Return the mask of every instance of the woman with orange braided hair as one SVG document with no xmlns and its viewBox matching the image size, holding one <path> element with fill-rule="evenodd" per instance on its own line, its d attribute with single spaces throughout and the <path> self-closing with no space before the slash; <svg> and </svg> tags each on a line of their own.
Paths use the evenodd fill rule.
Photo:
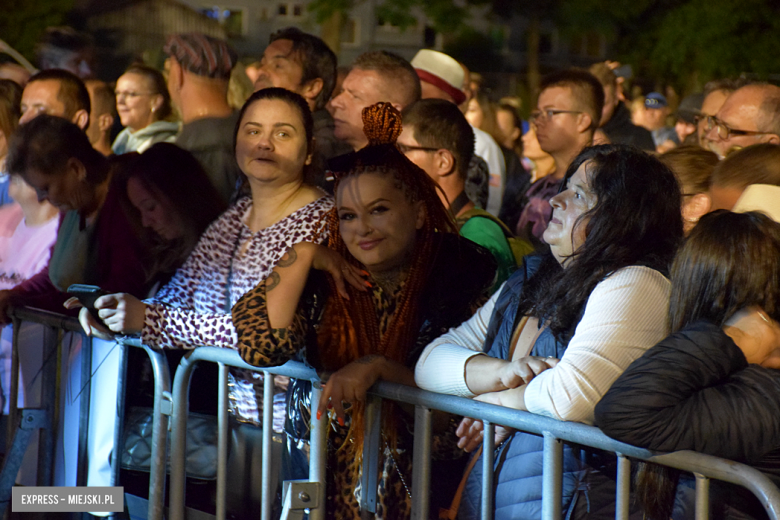
<svg viewBox="0 0 780 520">
<path fill-rule="evenodd" d="M 316 367 L 327 381 L 316 414 L 330 413 L 333 420 L 329 442 L 327 500 L 328 518 L 362 518 L 355 491 L 361 468 L 363 429 L 363 402 L 367 389 L 378 379 L 414 385 L 412 368 L 425 344 L 469 316 L 483 300 L 495 276 L 495 262 L 488 251 L 458 236 L 451 218 L 439 200 L 434 182 L 399 151 L 394 143 L 401 131 L 400 114 L 388 103 L 380 103 L 363 110 L 364 130 L 370 144 L 361 150 L 339 158 L 330 164 L 336 178 L 336 208 L 329 213 L 325 226 L 329 239 L 327 247 L 302 242 L 289 249 L 267 280 L 245 295 L 232 310 L 241 355 L 248 363 L 259 366 L 278 365 L 292 358 L 304 359 Z M 412 419 L 399 407 L 388 404 L 383 412 L 382 432 L 384 443 L 381 456 L 376 519 L 402 519 L 410 517 Z"/>
</svg>

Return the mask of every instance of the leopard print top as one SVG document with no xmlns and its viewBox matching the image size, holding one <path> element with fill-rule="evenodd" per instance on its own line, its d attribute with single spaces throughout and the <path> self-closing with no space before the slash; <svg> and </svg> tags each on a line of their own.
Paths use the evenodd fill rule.
<svg viewBox="0 0 780 520">
<path fill-rule="evenodd" d="M 253 205 L 251 198 L 243 198 L 210 225 L 185 263 L 154 298 L 147 300 L 142 338 L 144 344 L 161 348 L 192 348 L 203 345 L 236 349 L 236 335 L 229 309 L 239 298 L 268 276 L 277 262 L 291 246 L 298 242 L 311 241 L 322 217 L 333 207 L 333 199 L 323 193 L 323 197 L 301 208 L 268 228 L 252 233 L 243 221 Z M 244 371 L 239 378 L 234 370 L 230 387 L 232 408 L 238 417 L 253 422 L 260 420 L 254 383 L 259 379 L 260 374 Z"/>
</svg>

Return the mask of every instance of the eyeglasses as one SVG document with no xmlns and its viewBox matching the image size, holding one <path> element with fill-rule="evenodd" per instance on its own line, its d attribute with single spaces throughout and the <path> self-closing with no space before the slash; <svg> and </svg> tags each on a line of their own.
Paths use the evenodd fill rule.
<svg viewBox="0 0 780 520">
<path fill-rule="evenodd" d="M 123 97 L 126 98 L 133 98 L 144 95 L 153 95 L 154 93 L 148 92 L 144 92 L 122 91 L 115 91 L 115 96 L 118 100 Z"/>
<path fill-rule="evenodd" d="M 404 154 L 408 153 L 408 152 L 417 150 L 431 152 L 435 152 L 439 150 L 439 148 L 428 147 L 418 146 L 412 146 L 406 145 L 399 143 L 395 143 L 399 151 Z"/>
<path fill-rule="evenodd" d="M 540 111 L 535 111 L 530 114 L 530 122 L 536 124 L 542 122 L 546 122 L 556 115 L 565 113 L 576 114 L 581 114 L 583 111 L 548 109 L 547 109 Z"/>
<path fill-rule="evenodd" d="M 769 133 L 767 132 L 742 130 L 730 128 L 725 123 L 714 116 L 706 116 L 704 119 L 705 123 L 705 127 L 708 132 L 714 128 L 716 128 L 718 137 L 722 140 L 728 140 L 730 137 L 763 135 Z"/>
</svg>

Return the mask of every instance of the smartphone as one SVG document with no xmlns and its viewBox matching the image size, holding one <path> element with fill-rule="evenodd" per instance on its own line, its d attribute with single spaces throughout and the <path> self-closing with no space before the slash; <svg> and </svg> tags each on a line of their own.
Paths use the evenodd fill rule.
<svg viewBox="0 0 780 520">
<path fill-rule="evenodd" d="M 77 297 L 81 304 L 90 311 L 93 317 L 103 324 L 103 322 L 94 306 L 96 299 L 108 293 L 97 286 L 81 284 L 73 284 L 67 288 L 67 293 Z"/>
</svg>

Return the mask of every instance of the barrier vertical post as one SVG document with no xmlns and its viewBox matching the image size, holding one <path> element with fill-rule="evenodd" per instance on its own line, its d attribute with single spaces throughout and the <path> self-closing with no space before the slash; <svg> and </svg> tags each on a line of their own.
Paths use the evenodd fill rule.
<svg viewBox="0 0 780 520">
<path fill-rule="evenodd" d="M 326 475 L 327 435 L 328 416 L 325 413 L 318 421 L 316 418 L 316 408 L 320 400 L 322 393 L 322 388 L 318 382 L 313 382 L 311 394 L 312 411 L 311 418 L 312 427 L 310 433 L 310 458 L 309 481 L 320 483 L 318 507 L 310 510 L 309 517 L 310 520 L 326 520 L 325 512 L 327 492 Z"/>
<path fill-rule="evenodd" d="M 494 463 L 495 439 L 495 425 L 487 421 L 483 421 L 483 465 L 482 469 L 483 473 L 481 505 L 482 520 L 492 520 L 493 516 L 493 511 Z"/>
<path fill-rule="evenodd" d="M 695 473 L 696 483 L 696 501 L 695 516 L 696 520 L 709 520 L 709 486 L 710 482 L 708 478 L 698 473 Z"/>
<path fill-rule="evenodd" d="M 40 486 L 49 486 L 53 484 L 55 442 L 58 419 L 58 413 L 60 400 L 58 396 L 57 385 L 57 375 L 61 370 L 61 351 L 59 347 L 59 331 L 49 326 L 44 326 L 44 332 L 42 354 L 41 389 L 40 406 L 45 409 L 49 420 L 49 425 L 39 437 L 38 460 L 36 483 Z"/>
<path fill-rule="evenodd" d="M 171 399 L 170 391 L 171 387 L 169 368 L 165 357 L 162 352 L 156 351 L 147 346 L 143 346 L 150 359 L 154 376 L 154 400 L 153 415 L 154 425 L 152 434 L 151 455 L 151 468 L 149 494 L 148 516 L 150 520 L 163 520 L 164 512 L 164 506 L 165 484 L 167 472 L 167 438 Z"/>
<path fill-rule="evenodd" d="M 365 414 L 365 429 L 363 445 L 363 456 L 362 463 L 363 467 L 362 482 L 361 509 L 372 513 L 376 512 L 377 491 L 379 464 L 379 454 L 381 450 L 381 417 L 382 399 L 374 396 L 369 396 L 366 401 Z"/>
<path fill-rule="evenodd" d="M 562 501 L 562 475 L 563 443 L 552 434 L 544 431 L 543 480 L 542 515 L 542 520 L 559 520 L 561 517 Z"/>
<path fill-rule="evenodd" d="M 18 397 L 19 361 L 18 346 L 21 321 L 17 318 L 13 318 L 12 323 L 12 362 L 11 373 L 9 411 L 7 425 L 5 453 L 9 453 L 12 445 L 17 423 L 18 409 Z"/>
<path fill-rule="evenodd" d="M 195 365 L 188 357 L 184 357 L 179 364 L 173 383 L 173 426 L 171 438 L 170 516 L 172 520 L 185 520 L 186 448 L 186 431 L 189 402 L 189 386 L 193 369 Z"/>
<path fill-rule="evenodd" d="M 262 487 L 262 501 L 261 520 L 271 520 L 271 515 L 274 493 L 271 486 L 272 480 L 272 452 L 273 418 L 274 375 L 264 371 L 263 374 L 264 385 L 263 400 L 263 426 L 262 449 L 262 474 L 263 478 Z"/>
<path fill-rule="evenodd" d="M 118 344 L 116 348 L 121 348 L 121 363 L 118 371 L 117 394 L 117 405 L 114 414 L 116 427 L 114 433 L 114 448 L 111 454 L 111 469 L 112 467 L 111 486 L 117 486 L 120 480 L 120 471 L 123 433 L 126 390 L 126 375 L 128 364 L 128 351 L 124 344 Z"/>
<path fill-rule="evenodd" d="M 429 500 L 431 469 L 431 454 L 432 410 L 423 406 L 415 406 L 414 438 L 412 488 L 412 511 L 412 520 L 424 520 L 429 518 Z"/>
<path fill-rule="evenodd" d="M 228 434 L 228 367 L 222 363 L 218 363 L 218 449 L 217 472 L 216 515 L 217 520 L 224 520 L 226 517 L 226 482 L 227 478 Z"/>
<path fill-rule="evenodd" d="M 629 503 L 630 481 L 631 464 L 628 458 L 618 452 L 617 467 L 616 504 L 616 520 L 627 520 L 629 516 Z"/>
<path fill-rule="evenodd" d="M 79 417 L 78 459 L 77 475 L 76 482 L 78 486 L 85 486 L 87 482 L 88 464 L 88 459 L 87 455 L 88 451 L 89 415 L 90 405 L 92 366 L 92 337 L 81 333 L 81 369 L 79 390 L 80 394 L 79 408 L 80 412 Z"/>
</svg>

